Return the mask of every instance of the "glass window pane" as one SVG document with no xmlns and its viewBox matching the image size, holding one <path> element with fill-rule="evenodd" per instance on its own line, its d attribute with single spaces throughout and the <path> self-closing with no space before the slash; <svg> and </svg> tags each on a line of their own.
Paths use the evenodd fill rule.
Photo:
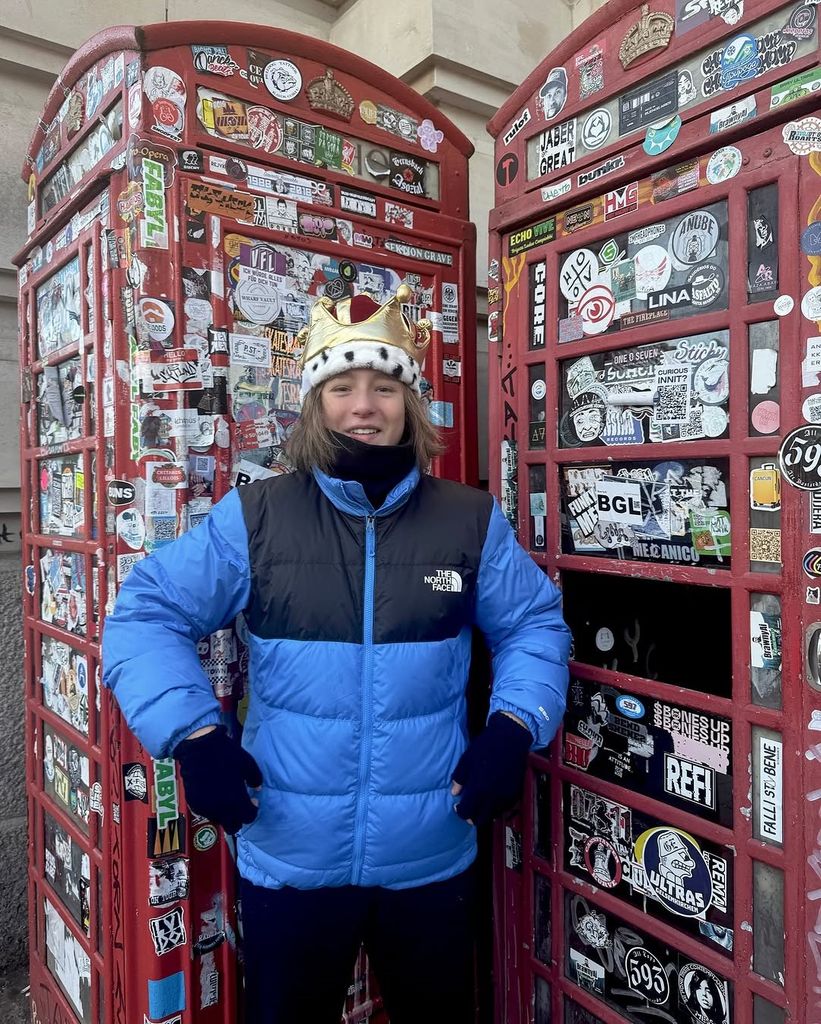
<svg viewBox="0 0 821 1024">
<path fill-rule="evenodd" d="M 545 364 L 542 363 L 528 366 L 529 410 L 529 426 L 528 449 L 544 449 L 546 445 L 546 400 Z"/>
<path fill-rule="evenodd" d="M 544 551 L 546 547 L 546 470 L 544 465 L 532 465 L 528 467 L 529 495 L 530 535 L 530 545 L 532 551 Z"/>
<path fill-rule="evenodd" d="M 547 860 L 551 858 L 551 830 L 550 811 L 551 807 L 550 790 L 550 775 L 543 773 L 536 773 L 534 791 L 535 804 L 534 813 L 534 852 L 539 856 Z"/>
<path fill-rule="evenodd" d="M 747 286 L 749 301 L 764 301 L 776 299 L 778 292 L 779 275 L 778 258 L 778 183 L 771 183 L 748 192 L 748 209 L 747 242 L 748 253 Z"/>
<path fill-rule="evenodd" d="M 535 943 L 534 952 L 536 957 L 545 964 L 551 964 L 551 944 L 552 932 L 550 911 L 551 907 L 551 888 L 549 879 L 537 873 L 534 876 L 534 931 Z"/>
<path fill-rule="evenodd" d="M 785 1024 L 786 1020 L 785 1011 L 781 1008 L 776 1006 L 762 997 L 754 995 L 754 1019 L 753 1024 Z"/>
<path fill-rule="evenodd" d="M 779 348 L 779 323 L 777 320 L 749 325 L 749 421 L 748 428 L 751 436 L 769 436 L 778 432 L 780 424 L 780 371 Z"/>
<path fill-rule="evenodd" d="M 573 1001 L 565 997 L 564 1004 L 564 1018 L 565 1024 L 603 1024 L 600 1018 L 583 1008 Z"/>
<path fill-rule="evenodd" d="M 729 698 L 732 690 L 730 595 L 728 588 L 665 582 L 602 574 L 596 575 L 565 571 L 562 575 L 564 615 L 574 637 L 575 660 L 594 666 L 627 673 Z M 711 657 L 705 660 L 701 643 L 681 644 L 681 636 L 704 637 L 710 640 Z M 676 629 L 670 630 L 670 622 L 678 624 Z"/>
<path fill-rule="evenodd" d="M 88 855 L 71 837 L 48 812 L 44 812 L 44 870 L 51 887 L 79 926 L 88 936 L 90 924 L 89 896 L 90 884 L 90 861 Z"/>
<path fill-rule="evenodd" d="M 783 986 L 785 965 L 784 899 L 784 878 L 782 870 L 755 860 L 753 864 L 753 968 L 759 975 Z"/>
<path fill-rule="evenodd" d="M 759 572 L 779 573 L 781 569 L 781 474 L 775 460 L 770 456 L 749 459 L 750 522 L 749 535 L 750 559 L 750 570 Z"/>
<path fill-rule="evenodd" d="M 534 990 L 534 1024 L 551 1024 L 552 1019 L 551 1002 L 551 992 L 549 984 L 539 976 L 535 976 L 534 981 L 535 985 Z"/>
<path fill-rule="evenodd" d="M 750 595 L 750 655 L 752 702 L 760 706 L 778 709 L 782 707 L 782 628 L 781 601 L 777 595 L 754 593 Z"/>
</svg>

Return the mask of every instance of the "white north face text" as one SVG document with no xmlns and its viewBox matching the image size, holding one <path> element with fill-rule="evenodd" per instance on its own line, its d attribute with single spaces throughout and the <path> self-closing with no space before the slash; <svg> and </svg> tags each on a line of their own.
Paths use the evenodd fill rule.
<svg viewBox="0 0 821 1024">
<path fill-rule="evenodd" d="M 425 583 L 430 585 L 433 591 L 448 592 L 461 592 L 462 588 L 462 580 L 460 575 L 456 570 L 438 569 L 435 575 L 427 575 L 423 578 Z"/>
</svg>

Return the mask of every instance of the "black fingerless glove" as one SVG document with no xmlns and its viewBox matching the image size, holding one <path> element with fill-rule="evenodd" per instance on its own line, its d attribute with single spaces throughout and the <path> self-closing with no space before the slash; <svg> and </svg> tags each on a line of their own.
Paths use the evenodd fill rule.
<svg viewBox="0 0 821 1024">
<path fill-rule="evenodd" d="M 251 823 L 258 813 L 248 794 L 246 785 L 255 788 L 262 785 L 262 774 L 254 758 L 220 726 L 208 733 L 179 743 L 172 754 L 179 763 L 188 806 L 196 813 L 223 827 L 230 834 L 237 833 L 242 825 Z"/>
<path fill-rule="evenodd" d="M 513 805 L 522 793 L 528 753 L 534 740 L 530 730 L 503 713 L 497 712 L 490 717 L 485 728 L 470 744 L 458 762 L 452 777 L 455 782 L 463 787 L 455 807 L 456 813 L 465 820 L 470 820 L 476 825 L 486 824 Z"/>
</svg>

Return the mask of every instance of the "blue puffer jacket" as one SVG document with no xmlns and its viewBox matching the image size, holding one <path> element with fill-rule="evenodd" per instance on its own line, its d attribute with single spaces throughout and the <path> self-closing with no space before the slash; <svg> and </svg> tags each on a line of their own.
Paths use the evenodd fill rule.
<svg viewBox="0 0 821 1024">
<path fill-rule="evenodd" d="M 202 525 L 138 563 L 125 581 L 103 635 L 103 680 L 114 692 L 129 726 L 154 757 L 169 756 L 178 742 L 200 727 L 220 722 L 220 711 L 197 655 L 197 641 L 244 613 L 248 628 L 250 702 L 242 740 L 265 776 L 258 818 L 238 834 L 238 864 L 242 875 L 260 886 L 310 888 L 351 884 L 406 888 L 445 879 L 465 869 L 475 857 L 475 830 L 454 814 L 450 776 L 467 743 L 465 694 L 473 625 L 482 629 L 492 653 L 494 680 L 490 711 L 510 710 L 527 723 L 539 747 L 553 738 L 564 712 L 570 637 L 561 615 L 559 592 L 517 543 L 495 500 L 471 488 L 421 475 L 414 469 L 375 512 L 359 483 L 336 480 L 321 473 L 287 475 L 229 492 Z"/>
</svg>

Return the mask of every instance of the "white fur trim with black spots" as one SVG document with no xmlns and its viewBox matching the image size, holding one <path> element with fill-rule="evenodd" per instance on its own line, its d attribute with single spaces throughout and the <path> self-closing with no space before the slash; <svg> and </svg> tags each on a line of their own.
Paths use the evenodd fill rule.
<svg viewBox="0 0 821 1024">
<path fill-rule="evenodd" d="M 379 342 L 361 341 L 322 350 L 303 370 L 302 383 L 302 397 L 316 385 L 336 375 L 352 369 L 374 369 L 400 381 L 420 394 L 421 368 L 416 360 L 399 347 Z"/>
</svg>

